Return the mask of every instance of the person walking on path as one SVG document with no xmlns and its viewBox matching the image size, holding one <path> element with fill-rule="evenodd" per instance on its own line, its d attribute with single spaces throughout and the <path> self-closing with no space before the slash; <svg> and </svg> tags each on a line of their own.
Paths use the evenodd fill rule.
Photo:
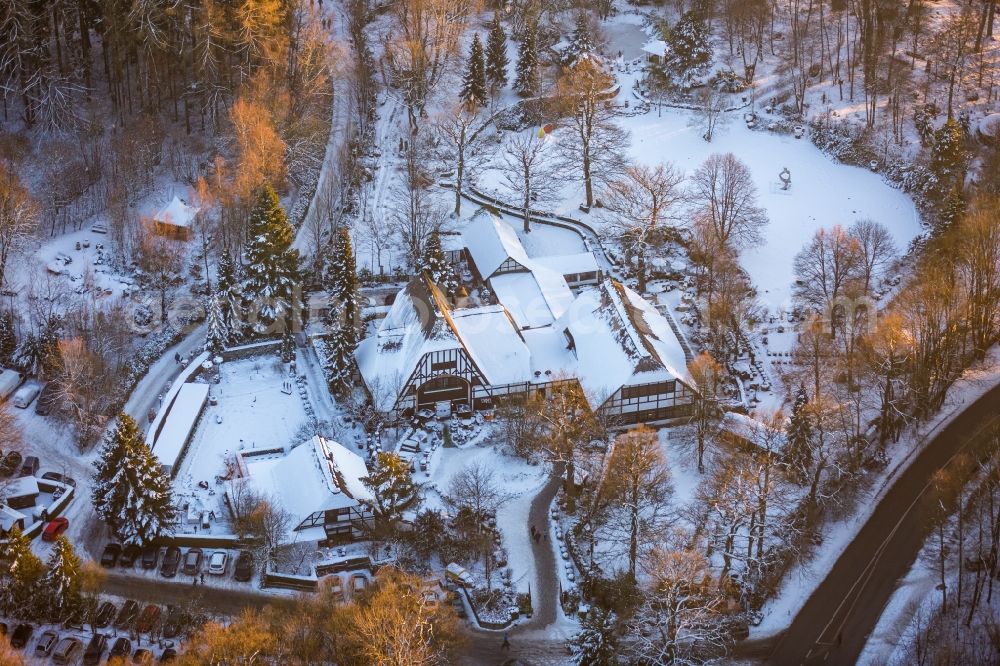
<svg viewBox="0 0 1000 666">
<path fill-rule="evenodd" d="M 510 650 L 510 644 L 508 632 L 504 631 L 503 642 L 500 649 Z"/>
<path fill-rule="evenodd" d="M 200 582 L 203 586 L 204 584 L 205 577 L 203 571 L 200 575 Z"/>
</svg>

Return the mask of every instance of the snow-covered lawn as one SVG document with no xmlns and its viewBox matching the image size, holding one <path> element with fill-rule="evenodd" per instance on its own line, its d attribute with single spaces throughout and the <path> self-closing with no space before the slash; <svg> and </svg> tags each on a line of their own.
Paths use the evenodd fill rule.
<svg viewBox="0 0 1000 666">
<path fill-rule="evenodd" d="M 443 494 L 447 493 L 450 481 L 454 475 L 470 465 L 482 463 L 495 473 L 495 481 L 502 491 L 512 496 L 497 512 L 497 526 L 501 533 L 503 545 L 509 555 L 508 567 L 512 569 L 514 588 L 519 592 L 527 592 L 530 586 L 536 586 L 534 560 L 531 548 L 529 528 L 529 512 L 531 503 L 537 493 L 546 482 L 548 467 L 541 465 L 529 465 L 522 459 L 505 454 L 491 446 L 467 445 L 463 448 L 439 448 L 432 454 L 428 473 L 418 472 L 414 479 L 420 482 L 426 482 L 424 506 L 428 508 L 443 508 Z"/>
<path fill-rule="evenodd" d="M 242 450 L 289 447 L 297 444 L 311 434 L 307 427 L 309 423 L 305 402 L 300 396 L 294 380 L 289 376 L 287 365 L 272 355 L 225 362 L 221 365 L 220 383 L 211 385 L 211 396 L 219 401 L 217 405 L 208 404 L 191 440 L 188 451 L 175 478 L 175 490 L 180 503 L 202 504 L 204 510 L 213 511 L 222 523 L 227 516 L 222 501 L 222 486 L 216 483 L 215 475 L 226 475 L 226 462 Z M 209 489 L 198 488 L 198 482 L 207 482 Z"/>
</svg>

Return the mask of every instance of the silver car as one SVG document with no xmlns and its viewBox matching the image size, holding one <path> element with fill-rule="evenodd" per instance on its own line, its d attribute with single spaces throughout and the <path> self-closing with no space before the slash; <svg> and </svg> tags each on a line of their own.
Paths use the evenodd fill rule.
<svg viewBox="0 0 1000 666">
<path fill-rule="evenodd" d="M 228 553 L 224 551 L 214 551 L 210 557 L 208 564 L 208 573 L 212 575 L 223 575 L 225 574 L 228 561 Z"/>
</svg>

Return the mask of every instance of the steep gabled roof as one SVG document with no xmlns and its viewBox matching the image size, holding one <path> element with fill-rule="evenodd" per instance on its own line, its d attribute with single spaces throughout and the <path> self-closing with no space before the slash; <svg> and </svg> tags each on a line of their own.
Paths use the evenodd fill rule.
<svg viewBox="0 0 1000 666">
<path fill-rule="evenodd" d="M 524 248 L 512 227 L 501 218 L 484 209 L 480 209 L 473 216 L 462 235 L 466 247 L 479 273 L 484 280 L 490 278 L 507 259 L 511 259 L 527 269 L 530 260 Z"/>
<path fill-rule="evenodd" d="M 606 279 L 598 288 L 584 290 L 559 322 L 559 326 L 568 331 L 576 351 L 578 378 L 593 407 L 598 407 L 623 386 L 676 379 L 692 387 L 682 348 L 666 319 L 638 294 L 614 280 Z"/>
</svg>

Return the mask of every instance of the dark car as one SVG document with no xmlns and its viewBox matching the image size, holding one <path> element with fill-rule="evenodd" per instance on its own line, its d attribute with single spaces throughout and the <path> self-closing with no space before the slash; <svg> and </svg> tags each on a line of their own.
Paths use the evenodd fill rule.
<svg viewBox="0 0 1000 666">
<path fill-rule="evenodd" d="M 72 478 L 57 472 L 47 472 L 42 474 L 40 478 L 44 480 L 65 484 L 69 486 L 76 487 L 76 481 Z"/>
<path fill-rule="evenodd" d="M 126 637 L 119 637 L 114 642 L 109 655 L 109 659 L 117 657 L 126 658 L 131 654 L 131 642 Z"/>
<path fill-rule="evenodd" d="M 98 608 L 94 620 L 94 624 L 99 628 L 104 628 L 109 626 L 117 615 L 117 607 L 111 601 L 104 601 Z"/>
<path fill-rule="evenodd" d="M 142 552 L 140 547 L 134 544 L 130 544 L 124 548 L 119 560 L 119 565 L 126 568 L 133 567 L 137 559 L 138 559 Z"/>
<path fill-rule="evenodd" d="M 239 554 L 235 563 L 234 579 L 237 581 L 245 582 L 250 580 L 253 574 L 254 567 L 252 554 L 248 551 L 243 550 Z"/>
<path fill-rule="evenodd" d="M 152 631 L 159 619 L 161 614 L 161 608 L 153 604 L 148 604 L 142 611 L 137 622 L 136 628 L 139 633 L 148 633 Z"/>
<path fill-rule="evenodd" d="M 183 565 L 183 573 L 189 575 L 197 575 L 201 569 L 203 555 L 203 551 L 199 548 L 190 548 L 184 556 Z"/>
<path fill-rule="evenodd" d="M 26 645 L 32 634 L 34 627 L 29 624 L 19 624 L 14 630 L 10 638 L 10 643 L 12 647 L 19 649 L 23 649 Z"/>
<path fill-rule="evenodd" d="M 159 558 L 160 548 L 157 546 L 147 546 L 142 549 L 141 558 L 141 565 L 143 569 L 152 569 L 156 568 Z"/>
<path fill-rule="evenodd" d="M 146 648 L 138 648 L 132 656 L 132 663 L 137 664 L 149 664 L 153 663 L 154 657 L 152 652 Z"/>
<path fill-rule="evenodd" d="M 34 653 L 36 657 L 48 657 L 52 652 L 58 641 L 58 635 L 52 630 L 43 632 L 36 645 Z"/>
<path fill-rule="evenodd" d="M 35 412 L 40 415 L 47 416 L 58 402 L 58 386 L 56 382 L 48 382 L 42 389 L 35 402 Z"/>
<path fill-rule="evenodd" d="M 118 614 L 114 624 L 118 628 L 126 628 L 134 622 L 139 610 L 138 602 L 131 600 L 126 600 Z"/>
<path fill-rule="evenodd" d="M 160 570 L 160 575 L 171 578 L 176 575 L 181 558 L 181 552 L 179 548 L 175 546 L 167 547 L 166 552 L 162 560 Z"/>
<path fill-rule="evenodd" d="M 22 462 L 22 457 L 20 453 L 16 451 L 9 451 L 0 462 L 0 476 L 9 477 L 19 470 Z"/>
<path fill-rule="evenodd" d="M 177 652 L 175 648 L 171 647 L 167 647 L 162 653 L 160 659 L 160 663 L 171 661 L 177 658 Z"/>
<path fill-rule="evenodd" d="M 64 637 L 58 644 L 53 654 L 52 659 L 53 663 L 62 664 L 73 662 L 80 650 L 82 644 L 80 640 L 74 637 Z"/>
<path fill-rule="evenodd" d="M 107 637 L 102 634 L 94 634 L 87 646 L 83 656 L 83 664 L 86 666 L 96 666 L 102 659 L 107 647 Z"/>
<path fill-rule="evenodd" d="M 40 462 L 37 456 L 28 456 L 25 457 L 21 466 L 20 475 L 21 477 L 30 476 L 35 476 L 39 470 Z"/>
<path fill-rule="evenodd" d="M 105 547 L 102 553 L 100 561 L 101 566 L 108 568 L 112 568 L 116 565 L 118 558 L 121 554 L 122 550 L 122 545 L 115 543 L 108 543 Z"/>
<path fill-rule="evenodd" d="M 185 619 L 183 611 L 179 608 L 174 606 L 168 606 L 166 617 L 163 624 L 162 631 L 163 638 L 171 639 L 177 637 L 181 632 Z"/>
</svg>

